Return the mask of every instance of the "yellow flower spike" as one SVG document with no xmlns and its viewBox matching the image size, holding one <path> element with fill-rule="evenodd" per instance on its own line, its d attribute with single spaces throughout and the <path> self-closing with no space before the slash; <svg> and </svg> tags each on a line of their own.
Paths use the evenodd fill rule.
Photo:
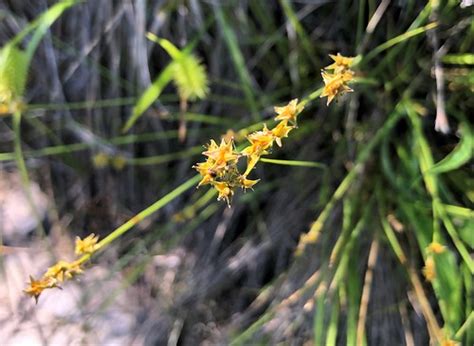
<svg viewBox="0 0 474 346">
<path fill-rule="evenodd" d="M 31 275 L 30 278 L 30 282 L 27 287 L 23 292 L 28 295 L 34 298 L 35 299 L 35 303 L 37 303 L 39 297 L 43 291 L 44 290 L 50 288 L 60 288 L 57 284 L 56 280 L 52 278 L 43 278 L 39 280 L 35 280 Z"/>
<path fill-rule="evenodd" d="M 325 86 L 322 93 L 320 97 L 328 97 L 327 104 L 328 106 L 336 96 L 345 92 L 352 92 L 352 89 L 345 84 L 351 80 L 352 80 L 353 74 L 347 71 L 343 73 L 339 74 L 330 74 L 322 70 L 322 75 Z"/>
<path fill-rule="evenodd" d="M 241 154 L 244 156 L 251 156 L 255 154 L 257 149 L 256 146 L 252 145 L 250 145 L 241 150 Z"/>
<path fill-rule="evenodd" d="M 82 269 L 77 261 L 72 263 L 64 261 L 60 261 L 52 266 L 48 268 L 47 272 L 42 276 L 45 278 L 53 278 L 59 282 L 63 282 L 69 280 L 78 275 L 83 273 Z"/>
<path fill-rule="evenodd" d="M 260 131 L 257 131 L 247 136 L 247 138 L 251 144 L 251 149 L 246 148 L 242 153 L 247 156 L 250 156 L 254 154 L 262 154 L 264 151 L 272 146 L 275 139 L 273 132 L 268 129 L 266 124 L 264 124 L 264 128 Z"/>
<path fill-rule="evenodd" d="M 239 181 L 241 185 L 241 187 L 245 190 L 250 188 L 251 190 L 253 186 L 260 181 L 260 179 L 254 180 L 247 179 L 246 176 L 241 176 Z"/>
<path fill-rule="evenodd" d="M 200 182 L 199 181 L 198 187 L 209 184 L 213 181 L 214 181 L 214 177 L 210 174 L 205 174 L 207 175 L 204 175 Z"/>
<path fill-rule="evenodd" d="M 230 200 L 233 194 L 232 190 L 226 182 L 213 182 L 214 187 L 215 187 L 218 192 L 218 200 L 226 200 L 227 203 L 230 208 Z"/>
<path fill-rule="evenodd" d="M 260 156 L 258 153 L 254 153 L 249 156 L 248 157 L 247 167 L 246 170 L 243 175 L 246 176 L 248 175 L 258 162 L 260 158 Z M 251 148 L 253 147 L 249 147 L 247 148 Z"/>
<path fill-rule="evenodd" d="M 280 107 L 274 107 L 274 109 L 277 114 L 276 118 L 274 119 L 278 121 L 280 120 L 284 121 L 285 120 L 290 121 L 294 123 L 296 123 L 296 118 L 301 111 L 303 110 L 304 106 L 300 104 L 298 104 L 298 99 L 292 99 L 286 106 Z"/>
<path fill-rule="evenodd" d="M 293 126 L 289 126 L 287 125 L 287 121 L 281 121 L 275 128 L 271 130 L 274 136 L 275 136 L 275 140 L 278 146 L 281 147 L 282 145 L 282 141 L 281 143 L 282 138 L 288 137 L 288 133 L 295 127 Z"/>
<path fill-rule="evenodd" d="M 338 55 L 334 55 L 330 54 L 329 55 L 334 62 L 334 63 L 326 67 L 325 69 L 331 70 L 331 69 L 336 71 L 334 72 L 336 72 L 347 69 L 351 66 L 354 59 L 353 57 L 347 57 L 343 56 L 339 53 L 336 54 Z"/>
<path fill-rule="evenodd" d="M 354 72 L 351 70 L 345 70 L 339 74 L 340 78 L 345 82 L 349 82 L 353 80 L 354 78 Z"/>
<path fill-rule="evenodd" d="M 445 253 L 446 248 L 445 246 L 437 242 L 433 242 L 428 245 L 427 250 L 428 253 L 437 254 L 442 254 L 444 251 Z"/>
<path fill-rule="evenodd" d="M 213 181 L 216 176 L 217 176 L 217 172 L 213 169 L 214 165 L 213 161 L 209 159 L 208 161 L 199 163 L 192 167 L 197 170 L 202 177 L 202 180 L 199 182 L 198 187 L 202 185 L 204 185 L 208 184 Z"/>
<path fill-rule="evenodd" d="M 435 262 L 432 256 L 430 256 L 426 259 L 425 264 L 425 265 L 423 269 L 423 276 L 424 274 L 426 280 L 430 282 L 432 282 L 436 277 L 436 267 Z"/>
<path fill-rule="evenodd" d="M 203 152 L 203 155 L 207 156 L 214 161 L 214 169 L 221 169 L 225 167 L 228 162 L 235 162 L 239 159 L 239 154 L 234 151 L 233 144 L 233 140 L 227 141 L 223 138 L 219 146 L 213 141 L 212 139 L 207 151 Z"/>
<path fill-rule="evenodd" d="M 93 233 L 89 235 L 86 238 L 82 239 L 80 237 L 76 237 L 75 246 L 75 254 L 81 256 L 81 255 L 90 254 L 94 252 L 96 250 L 99 237 Z"/>
<path fill-rule="evenodd" d="M 211 138 L 209 145 L 207 147 L 207 151 L 203 152 L 203 153 L 205 156 L 207 152 L 211 152 L 217 150 L 219 147 L 216 142 L 212 139 Z"/>
</svg>

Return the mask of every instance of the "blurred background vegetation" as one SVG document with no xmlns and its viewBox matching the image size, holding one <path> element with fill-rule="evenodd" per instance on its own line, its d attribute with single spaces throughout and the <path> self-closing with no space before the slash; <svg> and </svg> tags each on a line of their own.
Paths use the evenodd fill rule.
<svg viewBox="0 0 474 346">
<path fill-rule="evenodd" d="M 0 333 L 6 342 L 174 345 L 220 344 L 373 345 L 473 344 L 474 197 L 472 112 L 474 108 L 474 15 L 472 1 L 278 0 L 150 0 L 90 1 L 5 0 L 0 3 L 0 223 L 1 237 Z M 308 101 L 295 130 L 269 158 L 288 161 L 261 163 L 252 175 L 261 179 L 253 191 L 236 194 L 229 209 L 206 186 L 195 190 L 193 165 L 200 160 L 204 144 L 227 133 L 242 144 L 247 133 L 273 121 L 273 106 L 285 104 L 294 97 Z M 37 305 L 21 292 L 29 275 L 37 276 L 58 259 L 72 257 L 74 238 L 94 233 L 103 238 L 159 199 L 156 210 L 92 259 L 83 276 L 59 290 L 46 291 Z M 356 57 L 354 91 L 328 106 L 319 96 L 323 85 L 320 72 L 337 52 Z M 190 69 L 169 70 L 178 54 L 191 55 Z M 311 236 L 302 250 L 299 237 L 309 231 Z M 191 95 L 197 84 L 209 80 L 208 87 Z M 306 161 L 306 167 L 292 165 L 290 161 Z"/>
</svg>

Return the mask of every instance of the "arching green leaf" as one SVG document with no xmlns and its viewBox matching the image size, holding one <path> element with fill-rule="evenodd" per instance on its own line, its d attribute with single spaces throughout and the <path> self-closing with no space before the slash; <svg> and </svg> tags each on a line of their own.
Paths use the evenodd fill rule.
<svg viewBox="0 0 474 346">
<path fill-rule="evenodd" d="M 127 132 L 135 123 L 140 117 L 153 103 L 158 98 L 165 87 L 171 82 L 173 78 L 174 69 L 173 62 L 167 66 L 153 82 L 145 91 L 141 96 L 133 109 L 132 116 L 128 120 L 122 130 L 122 132 Z"/>
<path fill-rule="evenodd" d="M 474 144 L 474 140 L 473 135 L 471 130 L 467 124 L 463 124 L 461 128 L 462 137 L 459 143 L 452 152 L 439 162 L 434 165 L 429 171 L 436 174 L 443 173 L 454 170 L 460 167 L 469 161 L 472 157 L 472 152 Z"/>
</svg>

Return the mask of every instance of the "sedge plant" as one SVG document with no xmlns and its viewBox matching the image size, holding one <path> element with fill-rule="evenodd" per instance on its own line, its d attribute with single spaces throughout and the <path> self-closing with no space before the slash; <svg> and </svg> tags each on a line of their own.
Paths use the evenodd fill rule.
<svg viewBox="0 0 474 346">
<path fill-rule="evenodd" d="M 263 156 L 268 155 L 275 142 L 281 148 L 283 140 L 297 125 L 297 118 L 304 108 L 303 104 L 294 99 L 285 106 L 275 107 L 277 125 L 270 129 L 265 125 L 263 129 L 252 133 L 246 136 L 250 144 L 238 152 L 235 148 L 233 138 L 222 139 L 219 145 L 212 139 L 203 154 L 208 158 L 205 162 L 199 163 L 193 166 L 199 173 L 199 186 L 210 184 L 218 192 L 218 200 L 225 200 L 229 206 L 232 198 L 237 188 L 250 189 L 260 180 L 251 180 L 248 176 Z M 91 234 L 83 239 L 77 237 L 75 251 L 77 258 L 71 262 L 61 260 L 46 270 L 42 277 L 38 279 L 30 276 L 30 282 L 24 292 L 34 298 L 36 302 L 44 290 L 61 287 L 64 282 L 73 279 L 78 275 L 83 273 L 86 264 L 97 251 L 105 248 L 113 240 L 125 233 L 143 219 L 160 208 L 162 199 L 140 213 L 99 242 L 98 236 Z M 355 73 L 350 69 L 353 59 L 339 55 L 329 55 L 335 62 L 325 68 L 322 73 L 325 85 L 321 97 L 328 97 L 328 106 L 335 97 L 351 90 L 348 85 Z M 194 177 L 169 194 L 173 198 L 185 191 L 198 179 Z M 243 173 L 239 172 L 238 161 L 245 157 L 248 162 Z M 95 158 L 96 165 L 101 165 L 109 158 L 100 156 Z"/>
<path fill-rule="evenodd" d="M 472 340 L 472 305 L 469 301 L 472 284 L 473 263 L 469 251 L 469 226 L 462 227 L 472 216 L 472 210 L 461 207 L 446 194 L 445 177 L 457 176 L 452 172 L 472 158 L 472 131 L 466 121 L 461 122 L 461 140 L 452 153 L 437 163 L 422 129 L 421 120 L 426 113 L 407 91 L 391 110 L 387 107 L 387 116 L 380 128 L 365 144 L 347 173 L 330 198 L 322 204 L 323 208 L 307 232 L 302 234 L 297 245 L 297 255 L 314 247 L 340 201 L 343 205 L 344 225 L 324 269 L 324 255 L 321 269 L 313 273 L 304 284 L 280 304 L 276 302 L 254 323 L 234 340 L 234 344 L 243 344 L 278 312 L 286 309 L 298 299 L 305 299 L 304 312 L 314 310 L 313 341 L 334 346 L 340 339 L 341 320 L 347 329 L 347 344 L 366 344 L 365 326 L 372 316 L 367 304 L 370 299 L 372 276 L 380 248 L 388 246 L 396 256 L 413 290 L 410 300 L 419 305 L 432 341 L 439 344 L 451 345 L 456 340 Z M 218 199 L 230 204 L 237 188 L 250 189 L 259 187 L 253 169 L 261 162 L 273 162 L 266 156 L 283 143 L 288 135 L 296 134 L 297 118 L 306 106 L 317 97 L 327 97 L 328 106 L 338 95 L 352 91 L 348 85 L 355 77 L 351 69 L 355 65 L 354 61 L 339 54 L 331 57 L 335 62 L 324 69 L 322 75 L 325 86 L 309 95 L 300 102 L 296 99 L 283 106 L 275 108 L 275 126 L 252 125 L 247 144 L 234 143 L 233 135 L 224 136 L 221 141 L 211 140 L 204 151 L 205 161 L 194 165 L 199 174 L 184 183 L 102 239 L 93 235 L 77 240 L 80 249 L 72 262 L 60 261 L 50 268 L 37 280 L 33 278 L 26 292 L 36 300 L 45 289 L 58 287 L 82 273 L 90 264 L 90 259 L 147 217 L 193 186 L 212 186 L 199 203 L 205 203 L 217 193 Z M 404 77 L 411 65 L 408 61 L 418 49 L 416 44 L 425 32 L 437 29 L 437 22 L 425 24 L 433 8 L 430 1 L 404 33 L 398 34 L 366 53 L 363 45 L 360 68 L 368 86 L 383 82 L 386 91 L 395 90 L 404 83 Z M 132 116 L 140 116 L 156 99 L 169 82 L 175 82 L 182 117 L 191 97 L 180 90 L 179 77 L 186 77 L 187 69 L 170 68 L 164 69 L 152 85 L 137 102 Z M 375 180 L 375 188 L 358 189 L 356 184 L 366 166 L 379 148 L 381 152 L 382 171 L 385 181 L 378 175 Z M 222 9 L 216 11 L 218 23 L 222 27 L 235 64 L 242 67 L 242 54 Z M 360 249 L 359 241 L 365 228 L 376 230 L 369 251 L 366 274 L 362 282 L 358 277 Z M 299 38 L 303 39 L 305 54 L 312 55 L 310 42 L 289 1 L 280 1 Z M 414 237 L 421 263 L 420 278 L 413 264 L 412 251 L 407 252 L 399 240 L 403 234 Z M 124 159 L 100 153 L 94 159 L 96 167 L 111 165 L 119 171 L 122 167 Z M 371 1 L 365 10 L 366 2 L 360 2 L 357 41 L 361 43 L 364 24 L 364 13 L 380 13 Z M 396 136 L 393 128 L 403 120 L 407 122 L 410 133 L 408 144 Z M 407 52 L 401 73 L 392 80 L 384 73 L 399 67 L 398 57 L 405 48 Z M 167 162 L 167 157 L 154 160 L 126 159 L 126 164 L 146 164 L 152 162 Z M 448 64 L 465 63 L 448 54 L 443 61 Z M 433 287 L 436 304 L 424 291 Z M 247 91 L 250 86 L 248 75 L 244 73 L 242 79 Z M 421 89 L 415 80 L 407 89 L 411 91 Z M 380 192 L 382 183 L 389 191 L 397 191 L 391 195 Z M 406 189 L 416 191 L 414 203 Z M 251 2 L 250 7 L 264 7 L 263 3 Z M 358 204 L 370 203 L 359 208 L 363 212 L 357 216 Z M 10 101 L 8 110 L 15 110 L 15 103 Z M 217 209 L 215 201 L 207 212 Z M 170 54 L 173 66 L 177 60 Z M 180 53 L 190 52 L 186 46 Z M 369 100 L 378 99 L 371 93 Z M 296 330 L 299 320 L 291 327 Z M 277 289 L 271 283 L 268 289 Z M 314 288 L 314 294 L 305 294 Z M 467 305 L 463 309 L 463 298 Z M 185 81 L 184 86 L 193 84 Z M 357 91 L 363 93 L 362 87 Z"/>
</svg>

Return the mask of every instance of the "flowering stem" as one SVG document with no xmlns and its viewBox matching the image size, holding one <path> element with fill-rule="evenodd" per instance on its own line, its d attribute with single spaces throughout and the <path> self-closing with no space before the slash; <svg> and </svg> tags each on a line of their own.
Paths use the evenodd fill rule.
<svg viewBox="0 0 474 346">
<path fill-rule="evenodd" d="M 137 214 L 129 220 L 110 233 L 110 234 L 97 243 L 96 251 L 102 249 L 134 227 L 136 225 L 144 219 L 156 212 L 196 184 L 199 180 L 201 176 L 196 175 L 185 182 L 142 211 Z M 90 259 L 91 254 L 86 254 L 78 260 L 79 265 Z"/>
</svg>

